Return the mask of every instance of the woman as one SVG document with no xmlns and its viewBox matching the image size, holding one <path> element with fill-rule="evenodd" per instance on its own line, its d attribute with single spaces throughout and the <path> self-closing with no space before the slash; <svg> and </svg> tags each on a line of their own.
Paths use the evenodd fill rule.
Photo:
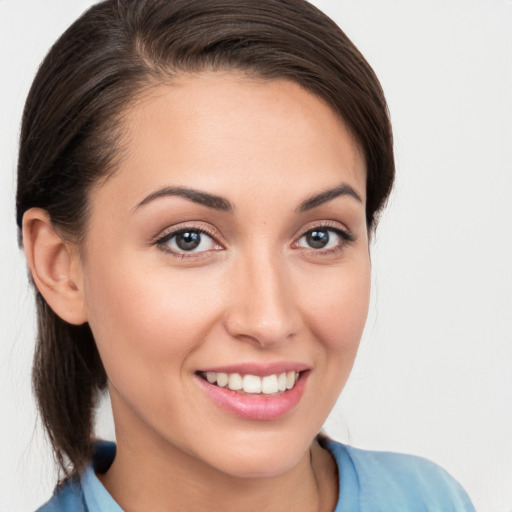
<svg viewBox="0 0 512 512">
<path fill-rule="evenodd" d="M 42 65 L 27 100 L 22 129 L 18 173 L 17 214 L 23 245 L 37 293 L 39 330 L 34 369 L 34 384 L 41 414 L 66 479 L 43 510 L 305 510 L 474 510 L 466 494 L 445 472 L 425 460 L 400 455 L 360 451 L 323 438 L 318 433 L 351 371 L 368 309 L 370 264 L 368 242 L 393 183 L 394 170 L 391 134 L 384 97 L 376 77 L 359 52 L 331 20 L 303 0 L 191 0 L 107 0 L 88 10 L 56 43 Z M 93 441 L 93 413 L 99 391 L 109 387 L 116 429 L 116 446 Z"/>
</svg>

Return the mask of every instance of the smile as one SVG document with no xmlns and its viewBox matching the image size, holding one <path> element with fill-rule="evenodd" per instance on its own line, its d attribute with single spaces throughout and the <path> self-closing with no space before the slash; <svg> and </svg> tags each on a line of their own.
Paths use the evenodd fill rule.
<svg viewBox="0 0 512 512">
<path fill-rule="evenodd" d="M 276 420 L 294 411 L 299 404 L 304 393 L 307 382 L 311 373 L 310 368 L 301 365 L 293 370 L 282 368 L 283 365 L 279 365 L 275 368 L 264 370 L 260 367 L 247 364 L 245 368 L 223 368 L 224 371 L 196 371 L 196 381 L 210 399 L 220 408 L 234 415 L 244 419 L 261 421 Z"/>
<path fill-rule="evenodd" d="M 291 371 L 262 376 L 248 374 L 244 375 L 237 373 L 209 372 L 201 372 L 199 375 L 209 383 L 222 388 L 227 388 L 233 391 L 237 391 L 241 394 L 266 395 L 273 395 L 293 389 L 301 373 L 295 371 Z"/>
</svg>

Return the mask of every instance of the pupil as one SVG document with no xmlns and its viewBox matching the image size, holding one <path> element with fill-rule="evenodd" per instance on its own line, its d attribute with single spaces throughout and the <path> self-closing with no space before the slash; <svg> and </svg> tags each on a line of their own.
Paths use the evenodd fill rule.
<svg viewBox="0 0 512 512">
<path fill-rule="evenodd" d="M 179 248 L 183 250 L 188 251 L 192 250 L 198 247 L 202 238 L 198 232 L 190 231 L 186 231 L 176 235 L 176 243 Z"/>
<path fill-rule="evenodd" d="M 314 230 L 306 234 L 306 239 L 309 246 L 313 248 L 318 249 L 325 247 L 329 241 L 329 235 L 327 231 L 323 230 L 322 231 L 318 230 Z"/>
</svg>

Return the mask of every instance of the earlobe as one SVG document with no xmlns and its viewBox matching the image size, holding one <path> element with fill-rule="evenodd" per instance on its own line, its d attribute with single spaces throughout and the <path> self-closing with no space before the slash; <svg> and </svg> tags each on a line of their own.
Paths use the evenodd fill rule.
<svg viewBox="0 0 512 512">
<path fill-rule="evenodd" d="M 39 208 L 31 208 L 25 212 L 23 218 L 22 235 L 23 245 L 31 275 L 35 285 L 53 311 L 66 322 L 77 325 L 85 323 L 87 319 L 83 297 L 81 266 L 76 245 L 62 238 L 54 228 L 47 212 Z"/>
</svg>

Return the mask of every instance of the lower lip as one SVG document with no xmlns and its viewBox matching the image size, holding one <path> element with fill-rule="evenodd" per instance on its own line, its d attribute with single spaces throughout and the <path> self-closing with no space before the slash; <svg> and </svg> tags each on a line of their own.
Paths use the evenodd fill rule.
<svg viewBox="0 0 512 512">
<path fill-rule="evenodd" d="M 292 389 L 277 395 L 249 394 L 241 394 L 226 388 L 222 388 L 209 383 L 200 377 L 196 376 L 197 381 L 218 406 L 239 417 L 245 419 L 265 421 L 278 419 L 285 415 L 294 409 L 300 401 L 305 389 L 306 382 L 310 372 L 305 370 L 300 375 L 295 385 Z"/>
</svg>

